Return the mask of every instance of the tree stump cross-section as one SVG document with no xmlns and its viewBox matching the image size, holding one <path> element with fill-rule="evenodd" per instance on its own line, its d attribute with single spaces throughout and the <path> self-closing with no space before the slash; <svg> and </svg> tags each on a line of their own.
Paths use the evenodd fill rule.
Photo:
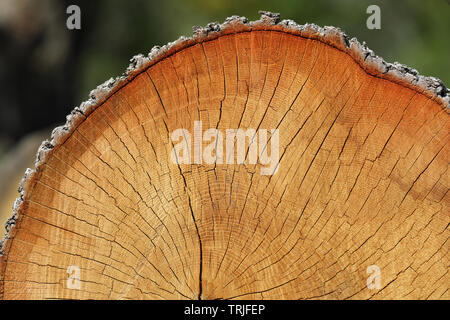
<svg viewBox="0 0 450 320">
<path fill-rule="evenodd" d="M 65 125 L 54 130 L 50 141 L 45 141 L 38 151 L 35 170 L 27 169 L 0 252 L 0 298 L 10 299 L 448 299 L 449 145 L 449 92 L 438 79 L 424 77 L 404 65 L 386 63 L 365 46 L 335 28 L 299 25 L 289 20 L 280 21 L 278 14 L 263 12 L 260 20 L 252 22 L 238 16 L 194 30 L 193 38 L 182 38 L 161 48 L 156 46 L 148 56 L 136 55 L 124 76 L 109 80 L 91 93 L 91 98 L 72 111 Z M 228 143 L 227 134 L 241 128 L 245 147 Z M 270 154 L 273 166 L 266 161 Z"/>
</svg>

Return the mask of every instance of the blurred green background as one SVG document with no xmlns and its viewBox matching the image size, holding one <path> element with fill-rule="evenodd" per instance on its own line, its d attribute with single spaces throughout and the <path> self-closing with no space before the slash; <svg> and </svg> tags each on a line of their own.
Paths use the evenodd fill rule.
<svg viewBox="0 0 450 320">
<path fill-rule="evenodd" d="M 423 75 L 439 77 L 448 87 L 450 83 L 449 35 L 450 29 L 450 0 L 284 0 L 273 1 L 265 0 L 160 0 L 156 1 L 126 0 L 71 1 L 53 0 L 0 0 L 0 204 L 10 186 L 14 186 L 14 197 L 18 177 L 22 175 L 25 166 L 31 166 L 37 146 L 36 142 L 49 135 L 49 128 L 65 121 L 65 116 L 75 106 L 87 99 L 90 90 L 109 78 L 120 75 L 127 67 L 132 56 L 139 53 L 147 54 L 154 45 L 162 45 L 183 35 L 192 35 L 192 26 L 204 25 L 213 21 L 223 22 L 226 17 L 233 15 L 245 16 L 251 20 L 259 19 L 258 10 L 280 12 L 282 19 L 291 19 L 300 24 L 313 23 L 340 27 L 350 36 L 366 42 L 370 48 L 389 62 L 398 61 L 416 69 Z M 81 9 L 81 30 L 67 30 L 66 25 L 66 7 L 76 3 Z M 381 8 L 381 30 L 370 30 L 366 28 L 367 6 L 375 4 Z M 9 208 L 13 200 L 6 199 Z M 3 210 L 0 205 L 0 217 Z"/>
</svg>

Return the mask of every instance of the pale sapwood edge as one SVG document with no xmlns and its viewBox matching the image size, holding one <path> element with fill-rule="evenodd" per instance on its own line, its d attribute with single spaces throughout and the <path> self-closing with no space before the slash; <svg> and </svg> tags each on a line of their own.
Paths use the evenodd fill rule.
<svg viewBox="0 0 450 320">
<path fill-rule="evenodd" d="M 280 14 L 263 11 L 259 11 L 261 16 L 259 20 L 249 22 L 246 17 L 232 16 L 226 19 L 224 23 L 220 24 L 216 22 L 210 23 L 203 27 L 193 27 L 193 37 L 182 37 L 161 47 L 157 46 L 153 47 L 147 56 L 140 54 L 133 57 L 129 66 L 123 75 L 115 78 L 111 78 L 90 92 L 89 99 L 73 109 L 71 113 L 66 117 L 66 124 L 54 129 L 49 140 L 43 141 L 37 152 L 35 164 L 35 169 L 27 169 L 18 189 L 20 195 L 14 203 L 12 217 L 8 219 L 5 226 L 7 235 L 0 242 L 0 258 L 7 250 L 8 241 L 13 235 L 13 231 L 29 187 L 37 176 L 41 167 L 47 160 L 53 148 L 63 143 L 86 117 L 113 94 L 151 66 L 176 52 L 198 43 L 214 39 L 222 35 L 257 30 L 271 30 L 284 32 L 304 38 L 316 40 L 331 46 L 347 54 L 368 74 L 394 82 L 423 94 L 440 104 L 446 112 L 450 114 L 450 91 L 439 78 L 420 76 L 418 71 L 397 62 L 391 63 L 386 62 L 366 46 L 365 42 L 361 43 L 355 38 L 350 39 L 341 29 L 330 26 L 320 27 L 314 24 L 308 24 L 300 25 L 291 20 L 280 20 Z"/>
</svg>

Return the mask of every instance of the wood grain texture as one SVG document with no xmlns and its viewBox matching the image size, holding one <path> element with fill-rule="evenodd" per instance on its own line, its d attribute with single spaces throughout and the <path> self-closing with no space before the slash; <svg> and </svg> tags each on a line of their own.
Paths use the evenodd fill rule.
<svg viewBox="0 0 450 320">
<path fill-rule="evenodd" d="M 134 73 L 91 108 L 81 112 L 63 137 L 57 138 L 38 162 L 37 170 L 24 181 L 22 199 L 0 262 L 0 296 L 5 299 L 340 299 L 448 299 L 449 177 L 449 113 L 445 100 L 430 90 L 423 90 L 389 71 L 384 74 L 368 62 L 357 58 L 359 51 L 349 49 L 345 39 L 308 30 L 294 32 L 272 16 L 263 14 L 262 20 L 252 25 L 237 19 L 210 34 L 202 34 L 175 46 Z M 280 161 L 277 173 L 270 176 L 259 175 L 260 165 L 190 164 L 175 165 L 168 160 L 173 146 L 169 138 L 170 132 L 183 127 L 192 132 L 196 120 L 201 120 L 205 128 L 278 128 L 280 133 Z M 366 268 L 371 265 L 380 266 L 381 289 L 371 290 L 366 287 Z M 81 269 L 81 290 L 67 288 L 67 268 L 73 264 Z"/>
</svg>

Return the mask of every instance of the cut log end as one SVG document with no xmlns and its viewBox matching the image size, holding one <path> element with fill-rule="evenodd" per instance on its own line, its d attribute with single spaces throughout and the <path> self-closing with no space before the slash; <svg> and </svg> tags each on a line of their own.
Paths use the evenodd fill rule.
<svg viewBox="0 0 450 320">
<path fill-rule="evenodd" d="M 34 170 L 27 171 L 19 189 L 20 195 L 14 206 L 14 214 L 7 224 L 7 235 L 0 247 L 0 298 L 9 299 L 333 299 L 448 298 L 448 224 L 449 92 L 439 79 L 422 76 L 408 66 L 387 63 L 355 39 L 349 39 L 339 28 L 299 25 L 276 14 L 261 11 L 261 20 L 250 22 L 241 17 L 231 17 L 222 24 L 212 23 L 194 30 L 194 36 L 152 49 L 148 56 L 136 55 L 123 76 L 109 80 L 91 92 L 90 99 L 71 112 L 65 125 L 54 130 L 50 141 L 45 141 L 39 149 Z M 218 150 L 227 150 L 227 129 L 253 133 L 257 161 L 252 162 L 252 143 L 245 144 L 243 162 L 218 161 Z M 176 142 L 170 138 L 179 129 L 193 137 L 188 163 L 170 161 Z M 214 164 L 204 153 L 208 141 L 196 145 L 196 132 L 204 137 L 210 127 L 216 136 Z M 279 151 L 276 164 L 270 171 L 261 156 L 275 153 Z M 218 149 L 219 134 L 223 136 L 223 149 Z M 239 145 L 229 155 L 239 157 Z M 270 140 L 262 139 L 266 129 Z"/>
</svg>

